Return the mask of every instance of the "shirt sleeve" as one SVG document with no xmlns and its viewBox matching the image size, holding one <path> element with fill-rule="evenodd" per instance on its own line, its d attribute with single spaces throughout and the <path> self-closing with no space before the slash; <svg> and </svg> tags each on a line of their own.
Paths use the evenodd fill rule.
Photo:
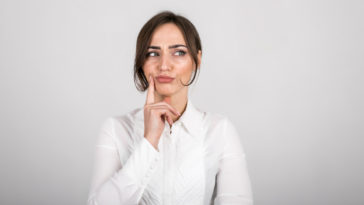
<svg viewBox="0 0 364 205">
<path fill-rule="evenodd" d="M 87 203 L 89 205 L 138 204 L 141 198 L 146 186 L 149 182 L 153 173 L 154 173 L 156 166 L 160 159 L 160 154 L 144 137 L 139 141 L 123 166 L 121 165 L 117 144 L 115 140 L 113 123 L 115 123 L 113 119 L 109 118 L 102 125 L 96 145 L 93 173 Z M 120 146 L 124 148 L 128 146 Z"/>
<path fill-rule="evenodd" d="M 223 149 L 223 153 L 221 157 L 220 163 L 220 167 L 219 171 L 217 175 L 217 185 L 216 196 L 214 200 L 215 205 L 253 205 L 253 198 L 251 186 L 251 182 L 249 176 L 245 157 L 245 153 L 238 133 L 235 127 L 227 117 L 225 121 L 224 132 L 224 136 L 225 143 Z"/>
</svg>

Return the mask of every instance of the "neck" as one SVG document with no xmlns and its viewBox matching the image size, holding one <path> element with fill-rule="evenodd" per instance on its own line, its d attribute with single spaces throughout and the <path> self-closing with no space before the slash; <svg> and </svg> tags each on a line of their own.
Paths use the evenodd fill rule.
<svg viewBox="0 0 364 205">
<path fill-rule="evenodd" d="M 183 90 L 173 95 L 159 95 L 156 91 L 155 94 L 155 101 L 158 102 L 165 101 L 169 104 L 179 112 L 181 113 L 181 117 L 182 116 L 186 108 L 188 99 L 188 91 L 187 89 L 183 89 Z M 172 117 L 173 122 L 174 122 L 178 120 L 180 116 L 176 116 L 174 114 Z"/>
</svg>

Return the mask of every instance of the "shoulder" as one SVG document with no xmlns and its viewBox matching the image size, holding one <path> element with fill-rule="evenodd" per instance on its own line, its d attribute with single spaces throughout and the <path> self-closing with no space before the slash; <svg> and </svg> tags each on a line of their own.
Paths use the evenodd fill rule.
<svg viewBox="0 0 364 205">
<path fill-rule="evenodd" d="M 240 136 L 238 130 L 237 125 L 230 117 L 225 114 L 218 113 L 206 112 L 204 123 L 205 123 L 206 132 L 208 136 L 214 136 L 215 139 L 223 144 L 224 144 L 230 141 L 231 142 L 237 142 L 240 140 Z"/>
<path fill-rule="evenodd" d="M 141 133 L 144 129 L 141 129 L 143 125 L 143 119 L 140 119 L 140 114 L 144 114 L 142 108 L 136 108 L 124 114 L 110 116 L 104 119 L 101 126 L 100 136 L 97 144 L 98 146 L 109 147 L 118 151 L 121 162 L 125 162 L 130 154 L 134 148 L 135 142 L 143 136 Z"/>
<path fill-rule="evenodd" d="M 226 129 L 226 127 L 234 126 L 232 122 L 229 117 L 225 114 L 214 112 L 204 112 L 204 120 L 205 127 L 209 128 L 210 129 L 218 129 L 222 130 Z"/>
<path fill-rule="evenodd" d="M 225 114 L 213 112 L 205 112 L 204 123 L 204 127 L 203 125 L 204 130 L 206 143 L 208 143 L 212 146 L 215 147 L 215 150 L 220 150 L 220 148 L 225 147 L 225 146 L 228 142 L 235 141 L 237 141 L 232 138 L 236 138 L 237 133 L 231 119 Z"/>
<path fill-rule="evenodd" d="M 110 116 L 104 119 L 101 126 L 101 131 L 113 132 L 114 136 L 116 131 L 117 132 L 121 130 L 128 131 L 132 131 L 135 126 L 143 122 L 143 119 L 141 115 L 143 110 L 141 109 L 143 108 L 136 108 L 126 113 L 117 115 Z"/>
<path fill-rule="evenodd" d="M 111 123 L 115 125 L 120 125 L 127 126 L 143 119 L 141 117 L 142 112 L 142 108 L 136 108 L 126 113 L 118 115 L 114 115 L 109 117 L 104 120 L 104 123 Z"/>
</svg>

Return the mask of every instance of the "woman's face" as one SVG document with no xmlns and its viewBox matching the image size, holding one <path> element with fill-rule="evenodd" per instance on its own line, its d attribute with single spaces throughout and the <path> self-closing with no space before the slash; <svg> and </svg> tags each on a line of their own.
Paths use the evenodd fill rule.
<svg viewBox="0 0 364 205">
<path fill-rule="evenodd" d="M 143 70 L 146 77 L 149 80 L 150 73 L 153 77 L 157 94 L 164 96 L 171 96 L 183 90 L 187 92 L 188 86 L 183 86 L 180 81 L 181 81 L 185 84 L 188 84 L 195 66 L 193 59 L 187 48 L 187 46 L 182 33 L 176 25 L 172 23 L 166 23 L 156 28 L 152 36 L 151 42 L 148 48 L 147 57 L 143 66 Z M 160 79 L 159 76 L 167 76 L 173 78 L 171 81 Z M 199 52 L 199 60 L 201 54 Z"/>
</svg>

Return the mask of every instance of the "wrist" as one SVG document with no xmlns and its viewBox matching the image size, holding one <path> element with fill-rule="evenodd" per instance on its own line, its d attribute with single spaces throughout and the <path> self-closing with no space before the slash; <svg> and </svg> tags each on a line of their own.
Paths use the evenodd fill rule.
<svg viewBox="0 0 364 205">
<path fill-rule="evenodd" d="M 158 144 L 159 140 L 155 138 L 151 137 L 149 137 L 145 136 L 145 140 L 146 138 L 152 146 L 157 150 L 158 150 Z"/>
</svg>

